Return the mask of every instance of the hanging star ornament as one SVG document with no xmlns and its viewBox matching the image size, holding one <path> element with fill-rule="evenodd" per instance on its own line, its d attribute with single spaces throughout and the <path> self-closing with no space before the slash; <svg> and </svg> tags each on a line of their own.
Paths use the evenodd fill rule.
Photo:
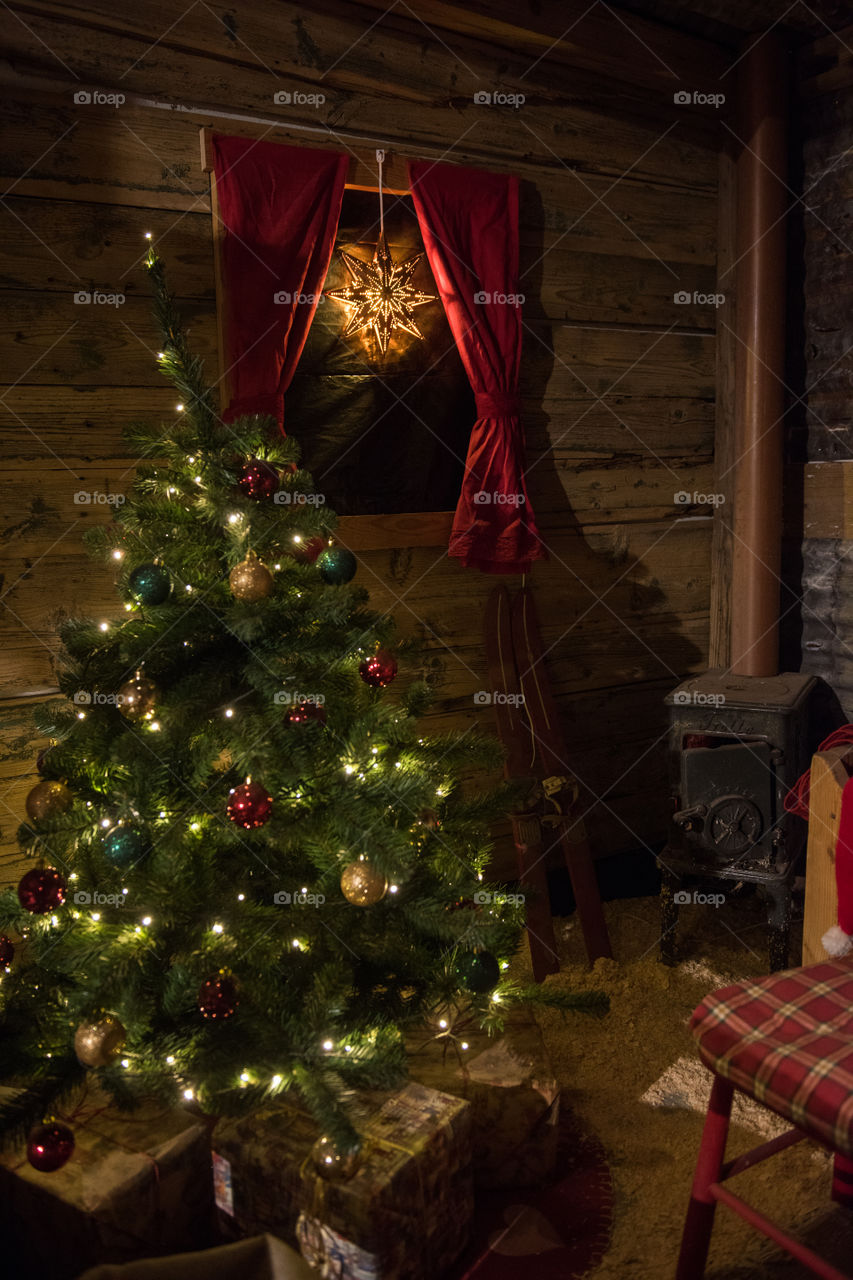
<svg viewBox="0 0 853 1280">
<path fill-rule="evenodd" d="M 435 300 L 435 296 L 419 292 L 410 283 L 415 268 L 423 255 L 417 254 L 400 263 L 393 261 L 384 234 L 381 234 L 372 262 L 366 262 L 342 251 L 341 256 L 351 276 L 351 284 L 343 289 L 328 291 L 327 295 L 352 309 L 343 336 L 348 337 L 358 332 L 372 330 L 384 355 L 395 330 L 400 329 L 419 339 L 424 337 L 415 320 L 412 309 Z"/>
</svg>

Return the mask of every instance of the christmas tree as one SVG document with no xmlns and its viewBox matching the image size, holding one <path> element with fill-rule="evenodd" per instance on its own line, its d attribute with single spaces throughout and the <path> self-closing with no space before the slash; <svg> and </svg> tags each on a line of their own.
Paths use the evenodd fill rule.
<svg viewBox="0 0 853 1280">
<path fill-rule="evenodd" d="M 150 1096 L 222 1114 L 253 1108 L 291 1089 L 297 1090 L 332 1143 L 345 1150 L 358 1142 L 347 1101 L 358 1087 L 391 1087 L 405 1072 L 403 1030 L 419 1023 L 441 1028 L 461 1005 L 483 1025 L 500 1026 L 503 1009 L 532 995 L 504 972 L 520 941 L 521 907 L 484 881 L 490 856 L 489 825 L 509 805 L 506 791 L 460 780 L 501 761 L 495 740 L 472 732 L 428 734 L 417 724 L 431 698 L 426 683 L 405 675 L 415 669 L 412 647 L 395 641 L 393 619 L 369 611 L 353 554 L 334 540 L 335 518 L 298 462 L 298 446 L 263 415 L 222 422 L 168 294 L 161 262 L 152 250 L 147 259 L 163 346 L 156 359 L 181 396 L 178 417 L 168 429 L 134 428 L 132 438 L 143 462 L 114 523 L 88 533 L 92 551 L 115 568 L 125 612 L 114 622 L 72 619 L 63 626 L 62 703 L 44 709 L 37 727 L 55 742 L 42 757 L 18 840 L 32 867 L 0 899 L 0 962 L 3 966 L 0 1077 L 20 1086 L 0 1110 L 3 1137 L 30 1136 L 30 1157 L 50 1169 L 68 1155 L 71 1135 L 46 1120 L 91 1074 L 121 1107 Z M 553 998 L 577 1007 L 598 1007 L 595 995 Z"/>
</svg>

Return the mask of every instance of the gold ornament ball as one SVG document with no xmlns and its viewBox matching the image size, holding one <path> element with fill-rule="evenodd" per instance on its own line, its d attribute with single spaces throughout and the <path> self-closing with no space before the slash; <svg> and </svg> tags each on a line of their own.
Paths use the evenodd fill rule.
<svg viewBox="0 0 853 1280">
<path fill-rule="evenodd" d="M 77 1057 L 81 1064 L 91 1068 L 109 1065 L 120 1055 L 126 1039 L 126 1031 L 121 1022 L 110 1014 L 97 1022 L 80 1024 L 74 1036 L 74 1049 Z"/>
<path fill-rule="evenodd" d="M 249 552 L 246 558 L 239 564 L 233 568 L 229 576 L 229 582 L 232 593 L 236 599 L 245 602 L 255 602 L 268 596 L 273 589 L 273 576 L 267 568 L 258 558 L 254 552 Z"/>
<path fill-rule="evenodd" d="M 349 1148 L 340 1148 L 331 1138 L 324 1136 L 317 1140 L 311 1151 L 311 1159 L 316 1172 L 327 1181 L 346 1181 L 352 1178 L 360 1166 L 362 1153 L 360 1145 Z"/>
<path fill-rule="evenodd" d="M 117 692 L 118 708 L 126 718 L 133 721 L 152 718 L 159 693 L 158 687 L 138 670 L 133 678 L 122 685 Z"/>
<path fill-rule="evenodd" d="M 28 817 L 33 821 L 37 821 L 64 813 L 71 806 L 73 799 L 72 793 L 64 783 L 53 780 L 44 780 L 34 786 L 26 797 L 25 806 Z"/>
<path fill-rule="evenodd" d="M 347 865 L 341 876 L 341 888 L 344 896 L 352 905 L 367 906 L 380 902 L 387 890 L 387 879 L 368 862 L 360 860 Z"/>
</svg>

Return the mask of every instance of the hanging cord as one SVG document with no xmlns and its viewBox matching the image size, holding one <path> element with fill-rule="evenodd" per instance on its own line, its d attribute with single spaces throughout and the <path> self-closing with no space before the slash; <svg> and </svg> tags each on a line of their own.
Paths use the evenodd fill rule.
<svg viewBox="0 0 853 1280">
<path fill-rule="evenodd" d="M 380 240 L 384 235 L 384 210 L 383 187 L 383 166 L 385 159 L 385 150 L 377 149 L 375 154 L 378 165 L 378 181 L 379 199 L 380 221 Z"/>
<path fill-rule="evenodd" d="M 784 798 L 783 805 L 786 812 L 797 815 L 808 821 L 809 815 L 810 785 L 810 767 L 800 777 Z M 833 732 L 819 745 L 818 752 L 824 752 L 833 748 L 853 743 L 853 724 L 846 724 Z"/>
</svg>

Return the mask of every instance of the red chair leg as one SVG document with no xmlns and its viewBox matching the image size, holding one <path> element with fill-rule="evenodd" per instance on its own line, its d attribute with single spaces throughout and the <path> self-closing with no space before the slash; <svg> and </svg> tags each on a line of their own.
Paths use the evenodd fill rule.
<svg viewBox="0 0 853 1280">
<path fill-rule="evenodd" d="M 704 1274 L 713 1226 L 716 1202 L 709 1190 L 710 1186 L 719 1180 L 724 1160 L 733 1095 L 733 1087 L 726 1079 L 715 1075 L 708 1107 L 681 1244 L 675 1280 L 701 1280 Z"/>
<path fill-rule="evenodd" d="M 833 1179 L 831 1196 L 834 1201 L 849 1208 L 853 1208 L 853 1159 L 836 1152 L 834 1159 Z"/>
</svg>

